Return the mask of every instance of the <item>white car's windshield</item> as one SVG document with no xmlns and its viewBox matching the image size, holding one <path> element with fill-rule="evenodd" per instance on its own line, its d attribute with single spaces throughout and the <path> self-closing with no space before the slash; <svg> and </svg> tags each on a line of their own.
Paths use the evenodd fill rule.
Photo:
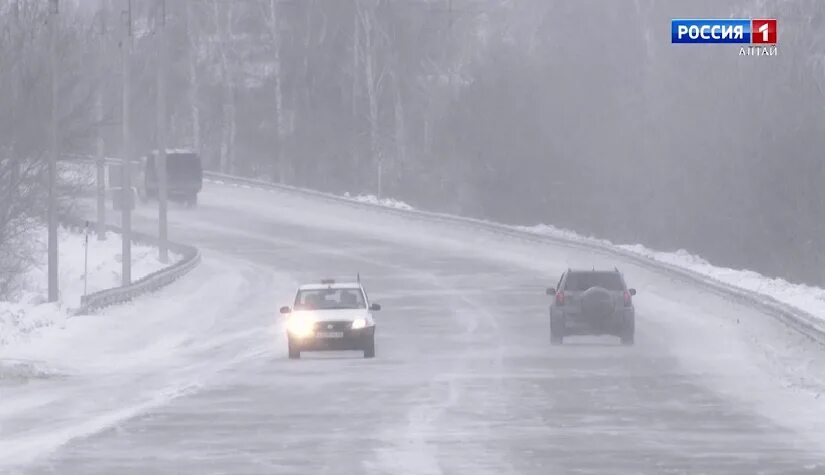
<svg viewBox="0 0 825 475">
<path fill-rule="evenodd" d="M 296 310 L 315 310 L 338 309 L 361 309 L 366 308 L 366 306 L 363 294 L 358 288 L 344 288 L 342 289 L 322 289 L 300 290 L 296 296 L 295 307 Z"/>
</svg>

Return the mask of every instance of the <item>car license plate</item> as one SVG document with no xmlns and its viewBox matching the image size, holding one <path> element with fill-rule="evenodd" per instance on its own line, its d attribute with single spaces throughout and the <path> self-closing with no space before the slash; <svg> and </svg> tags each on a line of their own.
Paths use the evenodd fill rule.
<svg viewBox="0 0 825 475">
<path fill-rule="evenodd" d="M 327 339 L 338 338 L 343 338 L 343 332 L 319 332 L 315 334 L 317 338 Z"/>
</svg>

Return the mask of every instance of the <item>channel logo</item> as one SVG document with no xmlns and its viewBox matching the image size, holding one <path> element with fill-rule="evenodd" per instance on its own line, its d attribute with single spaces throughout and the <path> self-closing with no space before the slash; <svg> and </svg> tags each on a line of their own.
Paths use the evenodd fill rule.
<svg viewBox="0 0 825 475">
<path fill-rule="evenodd" d="M 777 19 L 672 19 L 672 43 L 701 44 L 730 44 L 775 45 L 777 41 Z"/>
</svg>

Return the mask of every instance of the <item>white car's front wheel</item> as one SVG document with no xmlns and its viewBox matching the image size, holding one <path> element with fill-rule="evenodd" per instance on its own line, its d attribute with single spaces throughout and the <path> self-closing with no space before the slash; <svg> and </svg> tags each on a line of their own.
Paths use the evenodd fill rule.
<svg viewBox="0 0 825 475">
<path fill-rule="evenodd" d="M 300 357 L 300 351 L 297 347 L 293 346 L 291 339 L 288 339 L 288 355 L 289 359 L 299 359 Z"/>
<path fill-rule="evenodd" d="M 374 335 L 367 344 L 364 349 L 364 358 L 374 358 L 375 356 L 375 346 Z"/>
</svg>

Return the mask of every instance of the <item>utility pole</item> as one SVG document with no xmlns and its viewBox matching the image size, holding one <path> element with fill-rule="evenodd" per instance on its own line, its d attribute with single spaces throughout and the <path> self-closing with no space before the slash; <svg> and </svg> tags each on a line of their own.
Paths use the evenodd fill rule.
<svg viewBox="0 0 825 475">
<path fill-rule="evenodd" d="M 98 13 L 100 30 L 98 60 L 98 72 L 95 109 L 97 125 L 96 176 L 97 198 L 97 227 L 96 232 L 98 241 L 106 240 L 106 214 L 105 191 L 105 147 L 103 135 L 104 108 L 103 99 L 103 92 L 105 72 L 106 42 L 106 20 L 107 0 L 100 0 Z"/>
<path fill-rule="evenodd" d="M 360 39 L 359 20 L 360 7 L 359 0 L 353 0 L 353 17 L 352 50 L 352 68 L 351 113 L 352 113 L 350 122 L 351 130 L 351 142 L 352 164 L 358 176 L 361 176 L 361 164 L 362 162 L 359 151 L 359 139 L 360 125 L 357 119 L 358 111 L 357 103 L 359 72 L 359 43 Z"/>
<path fill-rule="evenodd" d="M 123 80 L 122 103 L 123 160 L 122 175 L 122 199 L 121 203 L 122 209 L 122 285 L 126 286 L 131 283 L 131 209 L 133 202 L 131 181 L 132 151 L 130 123 L 131 59 L 133 42 L 132 33 L 132 15 L 131 0 L 124 0 L 125 4 L 123 32 L 121 44 L 122 54 L 122 68 Z"/>
<path fill-rule="evenodd" d="M 25 35 L 20 19 L 20 6 L 18 0 L 13 0 L 12 5 L 13 27 L 6 32 L 6 39 L 13 49 L 22 49 L 22 39 Z M 19 180 L 21 172 L 21 160 L 19 156 L 18 138 L 21 133 L 20 129 L 14 128 L 12 137 L 10 150 L 11 154 L 10 183 L 10 190 L 14 189 L 19 186 Z M 23 75 L 20 66 L 15 66 L 13 80 L 11 84 L 11 95 L 14 99 L 12 106 L 8 112 L 9 116 L 16 117 L 22 106 L 18 102 L 23 81 Z"/>
<path fill-rule="evenodd" d="M 452 63 L 454 59 L 454 17 L 453 0 L 448 0 L 448 43 L 447 47 L 448 57 L 447 63 L 449 76 L 448 77 L 448 84 L 451 97 L 452 99 L 453 87 L 453 65 Z"/>
<path fill-rule="evenodd" d="M 352 113 L 353 123 L 356 123 L 355 118 L 357 115 L 357 100 L 356 100 L 358 89 L 357 83 L 358 79 L 359 51 L 359 7 L 358 0 L 354 0 L 353 31 L 353 41 L 352 48 L 353 52 L 352 65 L 353 70 L 352 87 Z"/>
<path fill-rule="evenodd" d="M 49 0 L 50 51 L 51 87 L 52 92 L 51 103 L 51 113 L 50 152 L 48 170 L 49 189 L 48 194 L 48 302 L 56 302 L 59 296 L 58 279 L 58 247 L 57 224 L 57 193 L 56 186 L 57 162 L 59 153 L 58 128 L 58 86 L 57 49 L 58 17 L 59 11 L 58 0 Z"/>
<path fill-rule="evenodd" d="M 160 0 L 160 20 L 157 24 L 157 52 L 158 56 L 157 71 L 157 116 L 156 127 L 157 147 L 158 151 L 155 162 L 158 180 L 158 206 L 159 228 L 159 260 L 164 263 L 168 263 L 168 248 L 167 195 L 167 155 L 166 151 L 167 145 L 167 96 L 167 85 L 166 81 L 167 61 L 166 16 L 166 0 Z"/>
</svg>

